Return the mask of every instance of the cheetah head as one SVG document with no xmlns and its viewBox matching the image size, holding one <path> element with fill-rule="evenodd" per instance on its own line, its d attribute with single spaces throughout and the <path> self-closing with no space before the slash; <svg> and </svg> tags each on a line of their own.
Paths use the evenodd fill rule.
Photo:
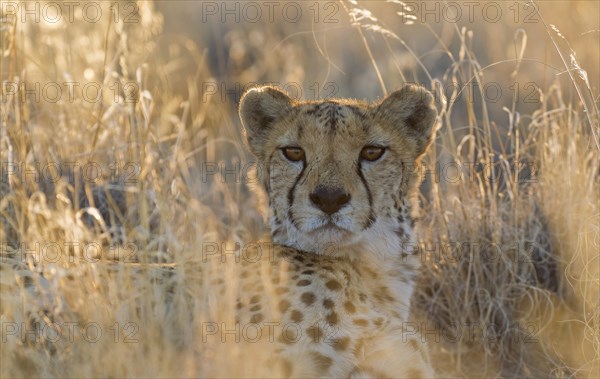
<svg viewBox="0 0 600 379">
<path fill-rule="evenodd" d="M 254 88 L 245 93 L 240 102 L 239 112 L 249 147 L 257 158 L 258 175 L 269 199 L 271 228 L 275 242 L 309 252 L 321 253 L 347 251 L 352 247 L 363 249 L 376 241 L 397 244 L 410 237 L 410 213 L 409 196 L 418 181 L 417 163 L 433 140 L 433 129 L 436 113 L 432 95 L 424 89 L 414 85 L 407 85 L 374 105 L 346 99 L 305 102 L 295 101 L 273 86 Z"/>
</svg>

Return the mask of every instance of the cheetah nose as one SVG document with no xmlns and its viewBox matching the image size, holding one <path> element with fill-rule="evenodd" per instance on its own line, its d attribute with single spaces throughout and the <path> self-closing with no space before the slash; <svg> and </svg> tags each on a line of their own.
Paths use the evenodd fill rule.
<svg viewBox="0 0 600 379">
<path fill-rule="evenodd" d="M 323 186 L 317 186 L 313 192 L 309 196 L 311 202 L 328 215 L 334 214 L 350 201 L 351 196 L 341 188 L 334 188 Z"/>
</svg>

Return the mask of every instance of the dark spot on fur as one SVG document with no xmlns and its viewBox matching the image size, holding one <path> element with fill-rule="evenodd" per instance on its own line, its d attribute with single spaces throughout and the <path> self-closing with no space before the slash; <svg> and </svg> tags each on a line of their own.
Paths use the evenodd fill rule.
<svg viewBox="0 0 600 379">
<path fill-rule="evenodd" d="M 284 299 L 285 300 L 281 300 L 278 305 L 278 308 L 281 313 L 285 313 L 289 308 L 291 304 L 290 303 L 289 301 Z"/>
<path fill-rule="evenodd" d="M 344 304 L 344 307 L 348 313 L 354 313 L 356 312 L 356 308 L 354 304 L 352 302 L 348 301 L 347 300 Z"/>
<path fill-rule="evenodd" d="M 264 316 L 260 313 L 256 313 L 258 314 L 254 314 L 250 319 L 250 323 L 257 323 L 261 322 L 264 318 Z"/>
<path fill-rule="evenodd" d="M 326 284 L 327 288 L 328 288 L 331 290 L 337 291 L 341 289 L 342 288 L 341 284 L 337 281 L 332 279 L 333 280 L 329 280 Z"/>
<path fill-rule="evenodd" d="M 311 292 L 306 292 L 301 295 L 301 300 L 304 304 L 308 305 L 312 305 L 314 302 L 316 298 L 316 296 Z"/>
<path fill-rule="evenodd" d="M 300 323 L 303 319 L 304 318 L 302 313 L 301 312 L 297 310 L 293 310 L 290 317 L 293 322 Z"/>
<path fill-rule="evenodd" d="M 334 325 L 335 325 L 339 322 L 339 318 L 336 312 L 334 311 L 331 312 L 331 313 L 326 316 L 326 320 L 329 324 Z"/>
<path fill-rule="evenodd" d="M 346 336 L 344 337 L 331 339 L 330 343 L 329 344 L 337 351 L 346 351 L 349 346 L 350 342 L 350 338 Z"/>
<path fill-rule="evenodd" d="M 288 344 L 288 345 L 298 341 L 298 331 L 294 328 L 284 328 L 278 340 L 281 343 Z"/>
<path fill-rule="evenodd" d="M 253 306 L 250 309 L 251 313 L 252 312 L 260 311 L 261 309 L 261 304 L 257 304 Z"/>
<path fill-rule="evenodd" d="M 411 339 L 408 342 L 409 345 L 413 350 L 418 351 L 419 351 L 419 347 L 416 341 L 417 340 Z"/>
</svg>

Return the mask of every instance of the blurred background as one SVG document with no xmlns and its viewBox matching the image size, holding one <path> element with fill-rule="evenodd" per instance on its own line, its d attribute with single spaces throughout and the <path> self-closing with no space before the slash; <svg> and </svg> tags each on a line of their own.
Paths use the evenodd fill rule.
<svg viewBox="0 0 600 379">
<path fill-rule="evenodd" d="M 235 102 L 236 97 L 229 94 L 250 83 L 278 82 L 307 99 L 332 96 L 374 99 L 383 95 L 382 78 L 387 91 L 397 88 L 405 82 L 423 83 L 428 86 L 433 79 L 443 81 L 468 64 L 468 60 L 477 61 L 495 120 L 501 117 L 502 107 L 511 107 L 515 92 L 520 95 L 517 103 L 523 110 L 531 112 L 539 99 L 538 92 L 546 92 L 557 79 L 568 79 L 569 73 L 556 49 L 555 42 L 562 49 L 572 74 L 579 77 L 575 64 L 586 68 L 588 81 L 593 88 L 598 88 L 600 51 L 595 46 L 598 41 L 598 3 L 589 1 L 517 2 L 404 2 L 398 1 L 340 2 L 336 1 L 267 3 L 261 2 L 158 2 L 155 7 L 164 14 L 164 43 L 170 45 L 178 38 L 193 41 L 206 55 L 206 63 L 214 77 L 222 85 L 226 99 Z M 459 87 L 465 86 L 473 78 L 464 78 Z M 445 95 L 449 95 L 453 86 L 445 85 Z M 460 48 L 467 43 L 469 51 Z"/>
</svg>

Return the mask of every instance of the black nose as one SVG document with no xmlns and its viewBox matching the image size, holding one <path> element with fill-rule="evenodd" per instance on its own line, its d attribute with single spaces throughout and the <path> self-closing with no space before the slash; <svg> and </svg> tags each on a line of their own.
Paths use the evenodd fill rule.
<svg viewBox="0 0 600 379">
<path fill-rule="evenodd" d="M 351 196 L 342 189 L 340 188 L 334 188 L 322 186 L 318 186 L 309 196 L 310 200 L 322 211 L 329 215 L 333 214 L 339 210 L 350 201 Z"/>
</svg>

